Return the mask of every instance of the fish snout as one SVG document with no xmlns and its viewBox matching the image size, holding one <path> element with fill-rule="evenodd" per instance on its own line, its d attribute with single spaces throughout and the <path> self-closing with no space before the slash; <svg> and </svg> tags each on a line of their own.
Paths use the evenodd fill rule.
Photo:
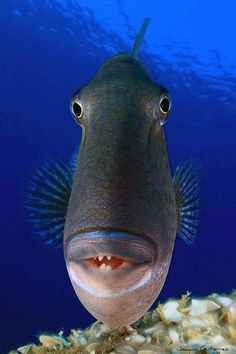
<svg viewBox="0 0 236 354">
<path fill-rule="evenodd" d="M 65 243 L 65 257 L 68 271 L 72 284 L 77 295 L 89 311 L 98 319 L 113 326 L 129 324 L 133 322 L 141 316 L 150 306 L 150 302 L 154 301 L 156 296 L 150 289 L 154 270 L 158 261 L 158 251 L 157 246 L 154 241 L 142 235 L 138 235 L 123 231 L 115 231 L 100 230 L 94 231 L 83 232 L 70 236 Z M 120 307 L 124 309 L 123 316 L 120 312 Z"/>
</svg>

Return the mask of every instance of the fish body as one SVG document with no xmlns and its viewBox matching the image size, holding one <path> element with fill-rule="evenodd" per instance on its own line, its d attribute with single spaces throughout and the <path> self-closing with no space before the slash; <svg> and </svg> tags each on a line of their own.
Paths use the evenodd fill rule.
<svg viewBox="0 0 236 354">
<path fill-rule="evenodd" d="M 75 93 L 71 100 L 71 111 L 77 122 L 81 125 L 83 132 L 72 184 L 71 176 L 64 174 L 64 182 L 62 182 L 62 168 L 54 167 L 52 182 L 64 197 L 57 203 L 57 210 L 54 214 L 65 228 L 63 233 L 64 253 L 69 276 L 76 294 L 90 313 L 100 320 L 115 327 L 131 324 L 140 318 L 150 307 L 156 299 L 164 284 L 170 265 L 177 231 L 190 244 L 196 232 L 198 209 L 198 171 L 190 163 L 179 166 L 173 180 L 170 167 L 163 125 L 171 111 L 171 99 L 167 90 L 155 82 L 138 58 L 138 50 L 145 25 L 139 35 L 132 55 L 118 54 L 105 63 L 92 81 Z M 41 204 L 37 204 L 31 216 L 35 221 L 35 216 L 45 200 L 49 200 L 47 196 L 42 197 L 42 190 L 47 189 L 48 177 L 43 182 L 39 174 L 40 192 L 36 198 Z M 44 221 L 51 211 L 44 211 Z M 51 218 L 47 224 L 53 225 Z M 70 188 L 64 187 L 69 183 Z"/>
<path fill-rule="evenodd" d="M 149 308 L 162 288 L 170 264 L 177 227 L 177 218 L 175 198 L 163 127 L 156 111 L 161 97 L 168 92 L 155 83 L 139 61 L 128 55 L 121 54 L 114 57 L 105 64 L 94 79 L 79 93 L 74 96 L 72 100 L 79 100 L 83 108 L 83 117 L 81 121 L 83 135 L 67 213 L 64 235 L 65 257 L 69 274 L 75 291 L 86 308 L 97 318 L 112 325 L 121 325 L 133 323 Z M 87 260 L 92 257 L 111 255 L 116 258 L 124 260 L 121 266 L 113 269 L 111 261 L 105 263 L 111 265 L 112 271 L 100 270 L 102 263 L 97 267 Z M 82 268 L 80 260 L 85 260 Z"/>
</svg>

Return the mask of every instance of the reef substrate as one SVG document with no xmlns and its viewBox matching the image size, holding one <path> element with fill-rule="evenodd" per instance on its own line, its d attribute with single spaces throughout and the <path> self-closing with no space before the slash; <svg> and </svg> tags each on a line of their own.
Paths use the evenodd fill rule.
<svg viewBox="0 0 236 354">
<path fill-rule="evenodd" d="M 220 295 L 215 293 L 205 298 L 191 298 L 190 293 L 184 294 L 180 300 L 172 299 L 168 300 L 165 304 L 159 304 L 157 308 L 146 313 L 143 318 L 138 321 L 131 326 L 127 326 L 119 329 L 114 329 L 107 325 L 100 322 L 96 322 L 86 329 L 72 329 L 70 335 L 66 337 L 62 332 L 56 335 L 40 334 L 38 344 L 29 344 L 12 351 L 8 354 L 41 354 L 45 353 L 86 354 L 154 354 L 158 353 L 165 354 L 171 353 L 176 354 L 186 353 L 191 354 L 221 354 L 225 353 L 230 354 L 236 354 L 236 292 L 235 290 L 229 295 Z"/>
</svg>

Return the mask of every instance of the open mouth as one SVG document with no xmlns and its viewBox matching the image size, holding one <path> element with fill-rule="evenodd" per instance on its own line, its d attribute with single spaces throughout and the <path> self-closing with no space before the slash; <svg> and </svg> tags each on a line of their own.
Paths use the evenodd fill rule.
<svg viewBox="0 0 236 354">
<path fill-rule="evenodd" d="M 68 270 L 73 284 L 78 287 L 81 287 L 91 292 L 99 291 L 99 289 L 103 291 L 116 292 L 125 288 L 127 290 L 135 284 L 136 285 L 150 274 L 153 265 L 157 258 L 157 248 L 153 241 L 143 236 L 121 231 L 106 231 L 100 230 L 98 231 L 82 232 L 72 236 L 66 241 L 65 248 L 65 256 Z"/>
<path fill-rule="evenodd" d="M 114 270 L 119 267 L 126 262 L 128 262 L 124 259 L 120 258 L 110 255 L 107 255 L 103 256 L 99 256 L 91 258 L 88 258 L 88 261 L 90 261 L 92 265 L 102 271 L 109 272 Z"/>
</svg>

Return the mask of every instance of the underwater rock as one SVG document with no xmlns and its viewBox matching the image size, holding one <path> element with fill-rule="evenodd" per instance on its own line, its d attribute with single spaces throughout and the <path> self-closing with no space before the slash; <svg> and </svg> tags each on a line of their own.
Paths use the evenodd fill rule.
<svg viewBox="0 0 236 354">
<path fill-rule="evenodd" d="M 36 346 L 31 344 L 18 348 L 16 352 L 15 353 L 27 354 L 31 354 L 35 352 L 36 348 Z"/>
<path fill-rule="evenodd" d="M 39 340 L 43 346 L 47 348 L 48 349 L 62 349 L 64 346 L 64 342 L 63 338 L 55 336 L 41 335 L 39 338 Z"/>
<path fill-rule="evenodd" d="M 202 300 L 194 299 L 193 301 L 192 299 L 192 304 L 190 312 L 190 315 L 194 316 L 198 316 L 209 312 L 212 311 L 219 309 L 221 307 L 217 303 L 208 299 L 206 300 Z"/>
<path fill-rule="evenodd" d="M 49 335 L 43 334 L 39 336 L 39 344 L 29 344 L 10 352 L 16 354 L 41 354 L 45 353 L 76 354 L 160 354 L 192 353 L 219 354 L 225 353 L 230 354 L 236 354 L 236 292 L 234 291 L 229 295 L 211 294 L 208 298 L 197 299 L 191 298 L 189 292 L 179 300 L 172 299 L 161 305 L 152 311 L 148 311 L 142 318 L 131 326 L 123 327 L 119 329 L 113 329 L 109 326 L 98 321 L 93 324 L 89 327 L 83 330 L 79 329 L 72 329 L 70 336 L 64 337 L 61 332 L 59 335 Z"/>
</svg>

